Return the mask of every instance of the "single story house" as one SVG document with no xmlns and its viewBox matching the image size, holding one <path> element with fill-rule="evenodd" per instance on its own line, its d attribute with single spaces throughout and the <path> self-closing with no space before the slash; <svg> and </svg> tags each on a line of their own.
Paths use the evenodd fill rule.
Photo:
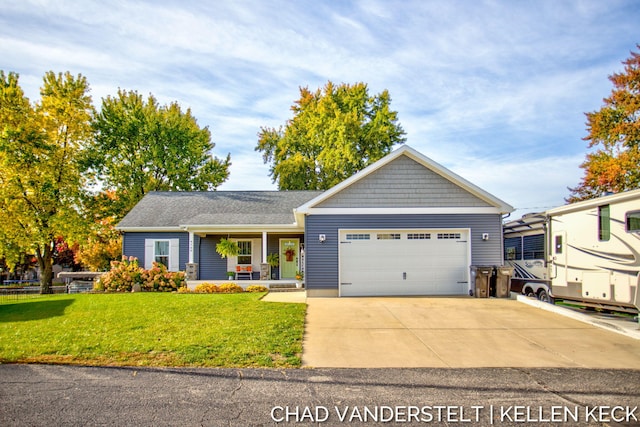
<svg viewBox="0 0 640 427">
<path fill-rule="evenodd" d="M 470 265 L 502 265 L 502 216 L 514 208 L 408 146 L 404 145 L 368 167 L 327 191 L 225 191 L 203 192 L 156 192 L 147 194 L 116 227 L 123 233 L 123 253 L 127 256 L 136 256 L 147 268 L 154 261 L 163 262 L 172 270 L 187 270 L 192 279 L 218 281 L 226 280 L 228 271 L 240 271 L 253 280 L 272 278 L 265 268 L 268 254 L 279 253 L 279 266 L 272 273 L 276 279 L 293 279 L 297 272 L 303 272 L 307 296 L 430 295 L 464 295 L 470 290 Z M 237 242 L 241 250 L 238 256 L 223 258 L 216 253 L 215 246 L 223 237 Z"/>
</svg>

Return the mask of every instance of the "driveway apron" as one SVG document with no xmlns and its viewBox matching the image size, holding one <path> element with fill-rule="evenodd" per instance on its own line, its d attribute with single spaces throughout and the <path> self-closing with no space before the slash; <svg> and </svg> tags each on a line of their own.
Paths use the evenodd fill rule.
<svg viewBox="0 0 640 427">
<path fill-rule="evenodd" d="M 345 367 L 366 368 L 389 367 L 433 367 L 456 368 L 487 367 L 561 367 L 584 368 L 625 368 L 640 369 L 640 341 L 513 300 L 501 299 L 478 299 L 466 297 L 375 297 L 371 298 L 309 298 L 303 347 L 303 365 L 311 367 Z"/>
</svg>

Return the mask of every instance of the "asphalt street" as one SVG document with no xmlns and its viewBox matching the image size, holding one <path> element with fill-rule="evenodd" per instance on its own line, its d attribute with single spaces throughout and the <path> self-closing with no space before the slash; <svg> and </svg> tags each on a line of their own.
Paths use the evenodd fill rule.
<svg viewBox="0 0 640 427">
<path fill-rule="evenodd" d="M 92 367 L 33 365 L 0 365 L 0 426 L 249 426 L 284 425 L 474 425 L 579 426 L 640 425 L 640 369 L 515 368 L 434 369 L 428 368 L 400 369 L 211 369 Z"/>
</svg>

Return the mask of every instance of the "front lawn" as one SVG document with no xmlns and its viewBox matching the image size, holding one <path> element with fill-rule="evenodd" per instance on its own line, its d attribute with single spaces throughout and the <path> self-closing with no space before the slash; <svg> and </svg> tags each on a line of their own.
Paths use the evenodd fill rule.
<svg viewBox="0 0 640 427">
<path fill-rule="evenodd" d="M 54 363 L 100 365 L 238 367 L 300 367 L 301 360 L 303 329 L 306 305 L 263 302 L 258 299 L 263 295 L 254 293 L 232 294 L 127 293 L 123 294 L 82 294 L 54 296 L 0 303 L 0 363 Z"/>
</svg>

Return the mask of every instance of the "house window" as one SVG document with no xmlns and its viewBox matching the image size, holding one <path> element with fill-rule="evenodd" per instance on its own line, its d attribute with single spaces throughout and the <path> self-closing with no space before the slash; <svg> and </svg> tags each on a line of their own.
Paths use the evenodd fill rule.
<svg viewBox="0 0 640 427">
<path fill-rule="evenodd" d="M 248 241 L 238 241 L 239 250 L 237 258 L 237 264 L 242 265 L 252 265 L 252 241 Z"/>
<path fill-rule="evenodd" d="M 154 242 L 154 261 L 159 264 L 161 264 L 168 268 L 169 268 L 170 243 L 168 240 L 167 240 L 158 240 Z"/>
<path fill-rule="evenodd" d="M 626 213 L 626 231 L 629 232 L 640 232 L 640 211 L 636 211 L 634 212 L 630 212 Z"/>
<path fill-rule="evenodd" d="M 179 248 L 180 244 L 180 239 L 152 239 L 145 239 L 144 266 L 145 269 L 151 269 L 154 262 L 165 265 L 169 271 L 180 271 L 180 252 Z"/>
<path fill-rule="evenodd" d="M 598 219 L 599 241 L 610 241 L 610 232 L 611 228 L 610 223 L 610 205 L 598 206 Z"/>
</svg>

